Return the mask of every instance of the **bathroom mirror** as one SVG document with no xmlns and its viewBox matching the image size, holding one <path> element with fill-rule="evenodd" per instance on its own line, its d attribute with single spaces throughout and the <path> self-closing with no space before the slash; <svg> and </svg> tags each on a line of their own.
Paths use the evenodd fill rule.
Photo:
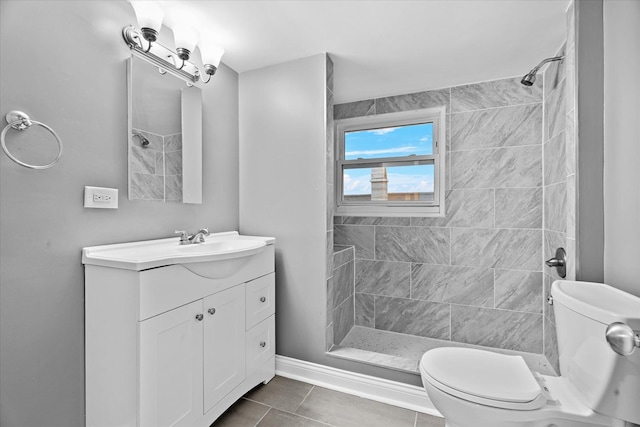
<svg viewBox="0 0 640 427">
<path fill-rule="evenodd" d="M 188 86 L 184 80 L 151 64 L 133 54 L 127 62 L 128 84 L 128 194 L 130 200 L 146 200 L 160 202 L 202 203 L 202 98 L 201 89 L 195 86 Z"/>
</svg>

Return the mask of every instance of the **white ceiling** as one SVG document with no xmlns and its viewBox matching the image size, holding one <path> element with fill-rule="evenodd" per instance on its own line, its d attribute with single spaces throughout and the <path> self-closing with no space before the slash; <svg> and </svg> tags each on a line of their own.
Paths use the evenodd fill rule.
<svg viewBox="0 0 640 427">
<path fill-rule="evenodd" d="M 227 51 L 221 61 L 239 73 L 328 51 L 334 62 L 334 99 L 337 103 L 419 91 L 525 74 L 541 60 L 554 55 L 564 40 L 565 12 L 570 0 L 475 0 L 369 1 L 365 0 L 345 1 L 300 0 L 296 1 L 223 1 L 184 0 L 159 2 L 167 9 L 178 6 L 182 14 L 190 16 L 203 37 L 212 37 Z"/>
</svg>

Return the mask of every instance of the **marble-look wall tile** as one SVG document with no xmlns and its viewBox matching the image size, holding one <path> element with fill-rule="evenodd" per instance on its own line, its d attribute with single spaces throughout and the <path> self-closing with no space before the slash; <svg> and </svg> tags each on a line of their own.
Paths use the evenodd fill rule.
<svg viewBox="0 0 640 427">
<path fill-rule="evenodd" d="M 334 264 L 334 251 L 333 236 L 333 232 L 332 228 L 326 232 L 326 245 L 325 252 L 326 258 L 325 273 L 325 277 L 328 278 L 333 276 Z"/>
<path fill-rule="evenodd" d="M 359 101 L 341 104 L 334 105 L 334 119 L 337 120 L 349 118 L 366 116 L 375 114 L 375 108 L 374 101 L 372 98 L 371 100 Z"/>
<path fill-rule="evenodd" d="M 412 262 L 420 262 L 432 264 L 449 264 L 450 252 L 450 236 L 449 229 L 418 227 L 405 227 L 377 226 L 375 234 L 375 259 L 380 260 Z"/>
<path fill-rule="evenodd" d="M 542 151 L 541 146 L 526 146 L 492 149 L 451 152 L 452 189 L 476 188 L 517 187 L 539 187 L 542 183 Z"/>
<path fill-rule="evenodd" d="M 565 245 L 567 259 L 566 268 L 566 280 L 576 280 L 576 240 L 572 238 L 567 238 L 566 241 L 566 247 Z"/>
<path fill-rule="evenodd" d="M 542 79 L 529 87 L 522 85 L 520 82 L 522 76 L 512 78 L 453 87 L 451 90 L 451 104 L 452 112 L 458 112 L 513 105 L 537 102 L 542 101 Z"/>
<path fill-rule="evenodd" d="M 555 315 L 554 310 L 552 305 L 548 304 L 548 299 L 551 294 L 551 286 L 554 279 L 549 275 L 543 272 L 544 280 L 544 296 L 543 311 L 545 318 L 555 324 Z"/>
<path fill-rule="evenodd" d="M 566 128 L 565 86 L 564 80 L 558 85 L 558 87 L 551 91 L 545 102 L 545 123 L 547 123 L 547 139 L 552 138 Z"/>
<path fill-rule="evenodd" d="M 544 219 L 545 229 L 564 233 L 566 232 L 567 212 L 567 186 L 566 182 L 560 182 L 560 183 L 548 186 L 545 187 L 544 204 Z"/>
<path fill-rule="evenodd" d="M 342 224 L 343 218 L 342 216 L 335 216 L 334 215 L 333 220 L 334 225 L 339 224 L 337 225 Z"/>
<path fill-rule="evenodd" d="M 375 296 L 375 327 L 378 329 L 426 337 L 448 340 L 450 337 L 450 306 L 447 304 L 425 301 Z"/>
<path fill-rule="evenodd" d="M 543 322 L 541 314 L 526 313 L 513 311 L 455 305 L 451 306 L 451 339 L 458 342 L 535 353 L 543 353 Z"/>
<path fill-rule="evenodd" d="M 495 269 L 495 307 L 503 309 L 536 313 L 542 313 L 543 279 L 543 272 L 534 272 L 514 270 L 507 270 Z"/>
<path fill-rule="evenodd" d="M 165 164 L 164 153 L 160 152 L 161 151 L 156 151 L 155 162 L 155 174 L 158 175 L 164 176 L 165 174 Z"/>
<path fill-rule="evenodd" d="M 465 227 L 486 228 L 493 227 L 494 219 L 494 190 L 490 189 L 473 189 L 469 190 L 451 190 L 446 192 L 445 200 L 446 202 L 446 217 L 411 217 L 411 226 L 459 227 Z"/>
<path fill-rule="evenodd" d="M 575 64 L 576 60 L 575 39 L 575 19 L 574 2 L 571 1 L 566 13 L 566 26 L 567 36 L 565 54 L 566 95 L 567 112 L 574 108 L 575 100 L 575 78 L 576 72 Z"/>
<path fill-rule="evenodd" d="M 494 297 L 494 277 L 492 269 L 467 267 L 420 264 L 412 264 L 411 275 L 411 298 L 447 303 L 454 303 L 467 305 L 493 307 Z"/>
<path fill-rule="evenodd" d="M 342 224 L 357 225 L 382 225 L 405 226 L 410 226 L 410 218 L 406 217 L 358 217 L 344 216 Z"/>
<path fill-rule="evenodd" d="M 565 131 L 559 133 L 545 144 L 543 145 L 544 165 L 544 185 L 551 185 L 566 180 L 567 173 L 566 170 L 566 156 Z"/>
<path fill-rule="evenodd" d="M 545 229 L 543 234 L 544 236 L 543 259 L 546 260 L 555 257 L 556 249 L 561 247 L 564 248 L 566 247 L 566 234 L 564 233 L 549 230 Z M 545 273 L 551 276 L 553 280 L 561 279 L 558 275 L 555 267 L 550 267 L 545 264 L 544 263 L 543 268 Z"/>
<path fill-rule="evenodd" d="M 344 338 L 354 325 L 354 300 L 352 295 L 339 306 L 335 308 L 333 312 L 334 340 L 334 344 L 339 344 Z"/>
<path fill-rule="evenodd" d="M 157 151 L 152 149 L 133 146 L 130 150 L 130 164 L 131 172 L 147 174 L 156 174 L 156 157 Z"/>
<path fill-rule="evenodd" d="M 574 174 L 567 177 L 566 190 L 566 232 L 568 238 L 575 239 L 576 233 L 576 175 Z"/>
<path fill-rule="evenodd" d="M 354 260 L 355 256 L 354 255 L 354 250 L 353 246 L 342 246 L 334 245 L 333 250 L 333 261 L 334 269 L 350 261 Z"/>
<path fill-rule="evenodd" d="M 131 198 L 134 199 L 159 200 L 160 201 L 164 200 L 164 178 L 161 176 L 148 174 L 132 173 L 131 176 L 130 188 L 131 194 Z"/>
<path fill-rule="evenodd" d="M 182 134 L 175 134 L 169 135 L 164 136 L 164 152 L 177 151 L 182 151 Z"/>
<path fill-rule="evenodd" d="M 542 203 L 543 191 L 540 186 L 535 188 L 499 188 L 495 190 L 495 228 L 521 228 L 542 229 Z"/>
<path fill-rule="evenodd" d="M 566 150 L 566 167 L 567 175 L 575 174 L 576 170 L 576 163 L 577 159 L 576 156 L 575 133 L 575 127 L 574 118 L 575 110 L 571 110 L 567 115 L 566 120 L 565 140 Z"/>
<path fill-rule="evenodd" d="M 415 93 L 375 99 L 376 104 L 375 109 L 377 114 L 381 114 L 404 111 L 436 107 L 445 106 L 448 114 L 450 103 L 450 88 Z"/>
<path fill-rule="evenodd" d="M 544 325 L 544 354 L 548 361 L 555 370 L 559 375 L 561 374 L 560 370 L 557 338 L 556 327 L 551 323 L 545 320 Z"/>
<path fill-rule="evenodd" d="M 374 261 L 366 260 L 357 260 L 355 268 L 355 292 L 379 295 L 406 298 L 410 298 L 410 282 L 411 264 L 407 262 Z"/>
<path fill-rule="evenodd" d="M 326 284 L 326 297 L 327 295 L 326 302 L 327 302 L 326 318 L 327 326 L 333 322 L 333 315 L 332 315 L 334 308 L 333 301 L 334 287 L 333 276 L 327 279 Z"/>
<path fill-rule="evenodd" d="M 374 316 L 374 296 L 369 294 L 355 293 L 355 325 L 373 328 L 375 327 Z"/>
<path fill-rule="evenodd" d="M 354 262 L 348 262 L 340 267 L 336 268 L 333 275 L 333 303 L 334 307 L 338 306 L 349 297 L 353 295 L 354 291 Z"/>
<path fill-rule="evenodd" d="M 544 82 L 545 96 L 549 96 L 550 92 L 557 88 L 564 78 L 565 80 L 566 70 L 566 55 L 565 59 L 548 63 L 547 67 L 544 73 Z M 565 44 L 552 56 L 561 56 L 565 54 Z"/>
<path fill-rule="evenodd" d="M 175 202 L 182 202 L 183 198 L 182 185 L 182 175 L 172 175 L 165 177 L 165 200 Z"/>
<path fill-rule="evenodd" d="M 334 345 L 333 325 L 332 323 L 326 327 L 325 340 L 326 338 L 326 350 L 327 352 L 331 350 L 331 349 Z"/>
<path fill-rule="evenodd" d="M 353 245 L 355 248 L 355 256 L 359 259 L 374 259 L 374 226 L 363 226 L 359 225 L 355 226 L 345 225 L 334 225 L 334 244 L 341 245 Z"/>
<path fill-rule="evenodd" d="M 486 148 L 495 148 L 511 146 L 532 145 L 538 145 L 542 143 L 542 103 L 531 104 L 489 109 L 455 114 L 451 114 L 451 150 L 455 151 Z"/>
<path fill-rule="evenodd" d="M 451 243 L 452 265 L 513 269 L 540 271 L 542 235 L 540 230 L 482 229 L 457 229 L 452 229 Z"/>
<path fill-rule="evenodd" d="M 163 137 L 146 131 L 134 128 L 132 130 L 132 134 L 138 133 L 145 137 L 148 140 L 149 144 L 144 148 L 149 149 L 157 150 L 162 152 L 164 143 L 163 141 Z M 143 144 L 139 137 L 132 137 L 131 140 L 132 146 L 143 148 Z"/>
<path fill-rule="evenodd" d="M 326 83 L 327 89 L 333 91 L 333 84 L 334 68 L 334 64 L 332 60 L 328 54 L 326 56 Z"/>
<path fill-rule="evenodd" d="M 182 151 L 173 151 L 171 152 L 165 152 L 165 175 L 182 175 Z"/>
</svg>

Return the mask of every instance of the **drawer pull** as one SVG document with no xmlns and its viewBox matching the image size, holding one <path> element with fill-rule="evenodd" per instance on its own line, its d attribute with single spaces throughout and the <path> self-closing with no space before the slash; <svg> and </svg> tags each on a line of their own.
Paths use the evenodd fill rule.
<svg viewBox="0 0 640 427">
<path fill-rule="evenodd" d="M 204 316 L 201 314 L 197 314 L 195 317 L 198 321 L 202 321 Z"/>
<path fill-rule="evenodd" d="M 266 301 L 266 297 L 262 296 L 261 298 L 260 296 L 260 302 L 264 303 Z"/>
<path fill-rule="evenodd" d="M 215 308 L 211 308 L 207 310 L 210 315 L 214 315 L 216 311 Z"/>
<path fill-rule="evenodd" d="M 264 348 L 266 346 L 266 342 L 265 341 L 261 341 L 259 345 Z"/>
</svg>

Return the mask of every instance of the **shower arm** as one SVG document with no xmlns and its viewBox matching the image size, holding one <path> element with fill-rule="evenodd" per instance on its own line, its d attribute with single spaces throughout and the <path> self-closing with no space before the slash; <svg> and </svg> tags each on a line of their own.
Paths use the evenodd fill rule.
<svg viewBox="0 0 640 427">
<path fill-rule="evenodd" d="M 560 61 L 564 59 L 564 55 L 545 59 L 532 69 L 530 73 L 537 73 L 540 68 L 545 64 L 549 62 Z"/>
</svg>

